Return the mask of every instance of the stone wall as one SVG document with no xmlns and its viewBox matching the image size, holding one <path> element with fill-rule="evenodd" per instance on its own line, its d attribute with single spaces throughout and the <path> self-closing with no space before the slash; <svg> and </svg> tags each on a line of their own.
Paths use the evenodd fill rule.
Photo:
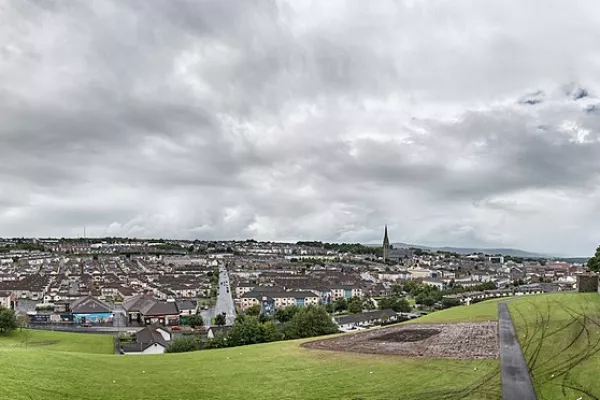
<svg viewBox="0 0 600 400">
<path fill-rule="evenodd" d="M 578 276 L 577 281 L 578 292 L 599 292 L 599 276 L 596 274 L 583 274 Z"/>
</svg>

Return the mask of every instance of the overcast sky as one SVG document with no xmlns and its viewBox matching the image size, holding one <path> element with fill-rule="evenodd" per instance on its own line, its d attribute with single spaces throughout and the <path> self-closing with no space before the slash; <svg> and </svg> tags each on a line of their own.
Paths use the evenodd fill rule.
<svg viewBox="0 0 600 400">
<path fill-rule="evenodd" d="M 122 236 L 212 239 L 304 240 L 380 242 L 387 222 L 391 241 L 430 245 L 518 247 L 526 250 L 586 256 L 600 243 L 600 9 L 596 0 L 570 2 L 506 0 L 392 1 L 119 1 L 0 1 L 0 236 L 81 236 L 86 225 L 88 236 Z"/>
</svg>

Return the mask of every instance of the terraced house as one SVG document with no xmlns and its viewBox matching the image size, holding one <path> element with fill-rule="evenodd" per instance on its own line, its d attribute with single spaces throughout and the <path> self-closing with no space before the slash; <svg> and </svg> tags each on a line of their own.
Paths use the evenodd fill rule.
<svg viewBox="0 0 600 400">
<path fill-rule="evenodd" d="M 149 325 L 153 324 L 166 325 L 170 326 L 179 324 L 180 312 L 175 302 L 166 302 L 158 300 L 152 296 L 146 295 L 134 296 L 123 303 L 123 307 L 127 313 L 129 322 L 144 325 Z"/>
<path fill-rule="evenodd" d="M 330 296 L 332 300 L 343 298 L 349 299 L 355 297 L 363 297 L 363 290 L 359 287 L 355 285 L 337 285 L 330 288 Z"/>
<path fill-rule="evenodd" d="M 14 308 L 14 297 L 12 293 L 13 292 L 4 291 L 0 291 L 0 307 L 2 307 L 10 309 Z"/>
<path fill-rule="evenodd" d="M 251 291 L 244 294 L 241 300 L 241 307 L 243 311 L 255 305 L 260 305 L 262 301 L 273 302 L 275 309 L 283 308 L 294 305 L 298 306 L 317 305 L 320 303 L 319 296 L 313 292 L 309 291 L 285 291 L 281 292 L 271 291 Z"/>
</svg>

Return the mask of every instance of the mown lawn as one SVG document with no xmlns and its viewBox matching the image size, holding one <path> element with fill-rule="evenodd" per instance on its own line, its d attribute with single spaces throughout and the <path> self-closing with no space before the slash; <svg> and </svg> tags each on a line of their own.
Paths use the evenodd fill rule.
<svg viewBox="0 0 600 400">
<path fill-rule="evenodd" d="M 528 363 L 538 398 L 543 399 L 595 399 L 600 397 L 600 295 L 593 293 L 586 294 L 569 293 L 527 297 L 509 303 L 509 307 L 525 357 Z"/>
<path fill-rule="evenodd" d="M 492 299 L 466 306 L 458 306 L 444 310 L 436 311 L 419 318 L 406 322 L 415 324 L 424 323 L 474 322 L 493 321 L 498 321 L 498 301 L 503 299 Z"/>
<path fill-rule="evenodd" d="M 500 399 L 498 360 L 430 360 L 331 352 L 299 348 L 300 340 L 181 354 L 153 356 L 123 356 L 111 355 L 111 336 L 34 331 L 29 340 L 30 346 L 22 347 L 23 333 L 17 332 L 9 337 L 0 337 L 0 372 L 1 382 L 0 399 L 20 400 L 84 399 L 293 399 L 452 399 L 456 398 L 479 399 Z M 44 345 L 31 345 L 33 338 Z"/>
<path fill-rule="evenodd" d="M 26 349 L 31 351 L 40 350 L 48 350 L 70 352 L 78 352 L 102 354 L 113 354 L 113 336 L 106 334 L 92 334 L 76 333 L 58 332 L 38 330 L 16 330 L 7 335 L 0 335 L 0 350 L 5 349 Z"/>
</svg>

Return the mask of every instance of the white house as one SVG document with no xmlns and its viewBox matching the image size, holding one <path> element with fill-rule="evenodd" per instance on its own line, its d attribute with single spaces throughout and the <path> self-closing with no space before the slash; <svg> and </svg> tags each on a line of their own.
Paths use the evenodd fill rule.
<svg viewBox="0 0 600 400">
<path fill-rule="evenodd" d="M 136 342 L 124 344 L 121 347 L 121 353 L 127 355 L 153 355 L 165 353 L 168 345 L 171 340 L 171 333 L 164 328 L 154 325 L 152 326 L 146 327 L 136 333 Z"/>
<path fill-rule="evenodd" d="M 0 307 L 11 309 L 13 304 L 14 299 L 13 294 L 10 292 L 4 291 L 0 291 Z"/>
</svg>

